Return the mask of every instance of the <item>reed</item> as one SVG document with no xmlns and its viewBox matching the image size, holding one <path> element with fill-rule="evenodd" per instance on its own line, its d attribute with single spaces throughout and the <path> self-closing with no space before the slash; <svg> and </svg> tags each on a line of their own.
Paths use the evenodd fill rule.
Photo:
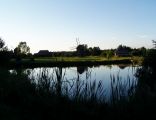
<svg viewBox="0 0 156 120">
<path fill-rule="evenodd" d="M 123 81 L 119 74 L 116 76 L 110 74 L 111 80 L 110 97 L 108 97 L 102 81 L 97 82 L 96 80 L 92 80 L 91 73 L 93 71 L 86 71 L 86 77 L 82 79 L 80 74 L 78 72 L 76 78 L 68 79 L 66 77 L 66 71 L 59 67 L 60 68 L 55 68 L 51 71 L 48 69 L 40 69 L 36 75 L 33 71 L 15 70 L 11 71 L 5 70 L 0 71 L 1 78 L 0 83 L 0 111 L 7 110 L 10 112 L 5 113 L 9 116 L 16 108 L 15 118 L 18 117 L 23 118 L 24 115 L 25 118 L 40 119 L 45 119 L 46 117 L 51 118 L 58 118 L 62 117 L 67 118 L 74 118 L 74 115 L 78 116 L 81 118 L 80 114 L 89 117 L 98 117 L 105 115 L 105 117 L 110 117 L 110 118 L 122 115 L 123 114 L 127 115 L 132 108 L 136 113 L 141 109 L 138 105 L 144 106 L 138 102 L 137 95 L 139 90 L 137 85 L 139 81 L 135 80 L 131 80 L 129 76 L 127 76 L 127 79 Z M 129 113 L 132 115 L 135 113 Z"/>
</svg>

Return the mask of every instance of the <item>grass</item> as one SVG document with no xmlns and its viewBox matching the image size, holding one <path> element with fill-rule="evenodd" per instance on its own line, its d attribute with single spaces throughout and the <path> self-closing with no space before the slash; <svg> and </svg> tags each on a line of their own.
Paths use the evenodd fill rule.
<svg viewBox="0 0 156 120">
<path fill-rule="evenodd" d="M 130 64 L 132 63 L 137 64 L 141 64 L 142 62 L 142 57 L 113 57 L 109 59 L 105 58 L 107 57 L 95 56 L 88 56 L 84 57 L 39 57 L 32 59 L 34 60 L 28 59 L 23 59 L 19 62 L 16 62 L 15 58 L 10 61 L 10 66 L 15 67 L 19 65 L 20 66 L 22 65 L 26 67 L 42 67 L 47 66 L 51 67 L 58 66 L 66 67 L 71 66 L 80 66 L 87 65 L 89 66 L 98 65 L 118 64 Z"/>
<path fill-rule="evenodd" d="M 84 57 L 48 57 L 42 58 L 44 57 L 36 58 L 35 59 L 35 60 L 40 61 L 72 61 L 70 62 L 74 61 L 78 61 L 76 62 L 83 61 L 107 61 L 108 59 L 106 57 L 96 56 L 88 56 Z M 110 60 L 120 60 L 131 59 L 131 57 L 113 57 L 109 59 Z"/>
</svg>

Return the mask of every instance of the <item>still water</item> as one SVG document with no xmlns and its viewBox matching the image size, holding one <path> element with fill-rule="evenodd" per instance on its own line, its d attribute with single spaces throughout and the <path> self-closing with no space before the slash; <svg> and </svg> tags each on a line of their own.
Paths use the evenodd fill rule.
<svg viewBox="0 0 156 120">
<path fill-rule="evenodd" d="M 137 80 L 135 76 L 136 71 L 139 66 L 125 65 L 103 65 L 99 66 L 95 66 L 89 67 L 85 66 L 73 67 L 59 68 L 55 67 L 49 68 L 42 68 L 26 69 L 25 72 L 29 72 L 29 76 L 36 84 L 41 85 L 48 85 L 51 90 L 55 91 L 59 90 L 55 87 L 57 86 L 59 89 L 60 94 L 68 95 L 70 98 L 80 95 L 85 97 L 88 96 L 97 95 L 98 97 L 105 96 L 108 98 L 110 97 L 113 91 L 118 93 L 116 94 L 119 94 L 126 95 L 129 89 L 133 86 L 137 84 Z"/>
</svg>

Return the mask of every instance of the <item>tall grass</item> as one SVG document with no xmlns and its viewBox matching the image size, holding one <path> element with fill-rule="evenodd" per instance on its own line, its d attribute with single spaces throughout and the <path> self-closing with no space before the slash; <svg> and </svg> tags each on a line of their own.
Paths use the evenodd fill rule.
<svg viewBox="0 0 156 120">
<path fill-rule="evenodd" d="M 72 79 L 67 79 L 65 75 L 66 75 L 66 70 L 64 71 L 63 72 L 62 68 L 54 68 L 52 72 L 47 69 L 44 69 L 40 70 L 36 78 L 36 88 L 47 93 L 56 94 L 54 95 L 66 97 L 69 99 L 71 99 L 77 101 L 92 101 L 98 103 L 104 103 L 107 101 L 112 104 L 118 103 L 118 101 L 127 100 L 132 96 L 135 94 L 135 89 L 137 85 L 137 81 L 133 78 L 132 80 L 128 75 L 126 80 L 122 80 L 122 79 L 119 74 L 117 76 L 111 75 L 110 74 L 111 82 L 111 86 L 110 91 L 111 91 L 110 95 L 110 99 L 108 100 L 106 93 L 106 89 L 105 89 L 102 81 L 97 82 L 95 78 L 95 80 L 92 80 L 91 75 L 91 71 L 88 70 L 86 73 L 86 76 L 83 80 L 81 77 L 79 73 L 77 73 L 77 77 Z"/>
<path fill-rule="evenodd" d="M 127 79 L 123 81 L 121 77 L 119 76 L 119 72 L 118 75 L 116 77 L 113 75 L 110 76 L 111 80 L 111 90 L 110 99 L 110 103 L 113 105 L 118 104 L 118 103 L 126 101 L 127 102 L 135 95 L 135 91 L 137 86 L 137 80 L 135 78 L 131 79 L 130 80 L 130 76 L 127 76 Z"/>
<path fill-rule="evenodd" d="M 75 114 L 79 119 L 84 115 L 88 117 L 99 117 L 104 115 L 111 117 L 111 113 L 116 114 L 111 111 L 118 111 L 122 105 L 122 103 L 130 103 L 132 98 L 135 94 L 135 87 L 137 83 L 133 81 L 128 77 L 125 83 L 123 83 L 119 75 L 117 77 L 111 76 L 111 96 L 108 103 L 106 95 L 106 89 L 105 89 L 102 81 L 97 82 L 96 80 L 92 80 L 91 71 L 88 70 L 84 79 L 81 78 L 80 74 L 77 73 L 77 77 L 72 79 L 67 79 L 65 75 L 66 75 L 66 70 L 62 70 L 61 66 L 60 68 L 54 68 L 53 71 L 49 71 L 49 69 L 42 69 L 36 74 L 31 71 L 33 74 L 30 75 L 30 71 L 25 72 L 20 70 L 10 72 L 6 70 L 5 75 L 3 70 L 2 76 L 3 74 L 3 81 L 1 78 L 0 91 L 0 99 L 1 97 L 0 104 L 7 107 L 4 108 L 6 109 L 11 111 L 6 114 L 10 115 L 16 108 L 15 118 L 20 117 L 20 119 L 24 117 L 26 119 L 46 119 L 46 117 L 51 118 L 57 118 L 57 119 L 62 117 L 67 118 L 74 118 Z M 5 110 L 1 106 L 0 111 Z M 118 106 L 118 108 L 115 107 Z"/>
<path fill-rule="evenodd" d="M 58 96 L 68 97 L 73 100 L 78 101 L 100 101 L 104 95 L 104 89 L 101 81 L 100 80 L 98 84 L 96 80 L 95 80 L 92 82 L 90 77 L 88 77 L 92 74 L 88 72 L 86 74 L 86 79 L 84 80 L 81 79 L 79 73 L 77 73 L 77 77 L 69 80 L 66 78 L 65 77 L 66 71 L 64 71 L 63 73 L 62 68 L 54 68 L 52 72 L 51 72 L 47 69 L 41 69 L 37 75 L 31 75 L 31 80 L 35 79 L 36 83 L 36 89 L 45 93 L 49 93 L 54 94 Z"/>
</svg>

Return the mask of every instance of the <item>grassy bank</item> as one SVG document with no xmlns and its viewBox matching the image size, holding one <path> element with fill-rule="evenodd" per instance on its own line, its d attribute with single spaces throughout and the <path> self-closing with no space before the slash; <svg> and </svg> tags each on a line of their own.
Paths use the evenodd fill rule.
<svg viewBox="0 0 156 120">
<path fill-rule="evenodd" d="M 140 57 L 113 57 L 109 59 L 105 58 L 106 57 L 92 56 L 89 56 L 85 57 L 41 57 L 30 59 L 22 59 L 21 61 L 17 61 L 14 59 L 11 60 L 9 65 L 12 66 L 18 66 L 22 65 L 26 67 L 48 67 L 60 66 L 64 67 L 73 66 L 82 66 L 86 65 L 91 66 L 96 65 L 100 65 L 117 64 L 129 64 L 133 63 L 137 64 L 141 64 L 141 63 L 143 59 Z"/>
</svg>

